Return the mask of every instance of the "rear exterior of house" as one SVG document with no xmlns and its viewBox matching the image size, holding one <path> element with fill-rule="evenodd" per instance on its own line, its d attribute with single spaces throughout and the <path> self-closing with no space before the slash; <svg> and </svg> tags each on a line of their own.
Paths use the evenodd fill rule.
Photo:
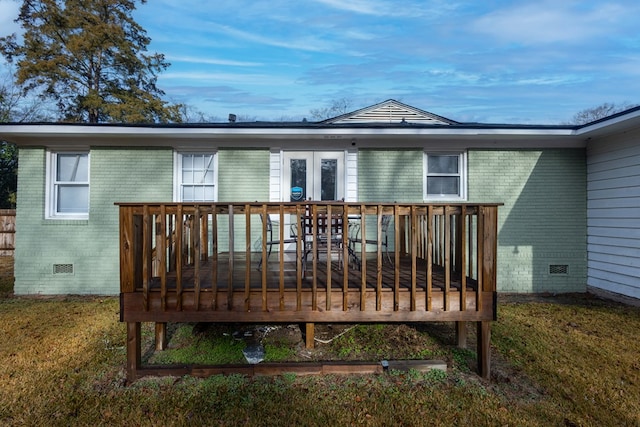
<svg viewBox="0 0 640 427">
<path fill-rule="evenodd" d="M 218 202 L 289 201 L 301 195 L 290 190 L 302 186 L 304 199 L 373 202 L 444 202 L 503 203 L 498 215 L 498 292 L 585 292 L 587 281 L 587 153 L 584 138 L 568 127 L 535 127 L 462 125 L 391 100 L 320 124 L 244 125 L 141 127 L 52 125 L 47 128 L 18 128 L 18 136 L 0 128 L 0 135 L 20 146 L 16 249 L 16 294 L 117 294 L 119 290 L 119 235 L 117 202 L 213 201 Z"/>
</svg>

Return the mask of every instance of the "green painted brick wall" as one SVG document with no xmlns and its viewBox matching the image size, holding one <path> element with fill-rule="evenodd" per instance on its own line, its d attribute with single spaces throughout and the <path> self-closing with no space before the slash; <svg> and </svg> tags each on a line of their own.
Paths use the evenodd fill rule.
<svg viewBox="0 0 640 427">
<path fill-rule="evenodd" d="M 91 155 L 90 219 L 86 221 L 44 220 L 45 168 L 45 149 L 24 147 L 20 152 L 16 255 L 16 294 L 73 294 L 114 294 L 119 291 L 118 250 L 118 219 L 116 201 L 171 201 L 173 190 L 173 151 L 169 149 L 92 148 Z M 468 154 L 468 190 L 470 202 L 501 202 L 505 204 L 499 211 L 498 288 L 504 292 L 570 292 L 586 290 L 586 171 L 584 151 L 578 148 L 538 151 L 471 150 Z M 360 150 L 359 155 L 359 199 L 364 201 L 422 202 L 422 150 Z M 267 201 L 269 192 L 269 150 L 223 150 L 219 150 L 219 201 Z M 74 264 L 74 275 L 53 275 L 53 264 Z M 549 265 L 568 265 L 567 275 L 549 275 Z M 236 235 L 244 236 L 244 218 L 236 226 Z M 236 250 L 244 250 L 245 244 L 239 241 Z"/>
<path fill-rule="evenodd" d="M 113 203 L 129 201 L 171 201 L 173 190 L 173 153 L 171 149 L 138 149 L 92 148 L 90 154 L 90 212 L 88 221 L 44 220 L 45 168 L 45 150 L 38 148 L 20 149 L 17 219 L 16 260 L 15 268 L 16 274 L 15 293 L 20 294 L 115 294 L 119 292 L 119 246 L 118 209 Z M 53 274 L 53 264 L 73 264 L 74 274 Z"/>
<path fill-rule="evenodd" d="M 230 201 L 239 202 L 269 201 L 270 151 L 265 149 L 251 149 L 243 150 L 221 149 L 218 153 L 218 181 L 219 187 L 218 198 L 220 202 Z M 236 215 L 234 219 L 234 250 L 244 252 L 246 248 L 246 221 L 244 215 Z M 251 219 L 252 240 L 251 244 L 254 251 L 261 250 L 261 221 L 259 215 L 253 215 Z M 228 251 L 228 222 L 223 216 L 219 225 L 219 251 Z"/>
<path fill-rule="evenodd" d="M 511 151 L 473 150 L 468 152 L 468 193 L 470 202 L 501 202 L 505 205 L 499 208 L 498 267 L 498 290 L 504 292 L 586 292 L 586 172 L 585 153 L 583 149 L 548 149 L 541 151 Z M 550 274 L 550 265 L 567 266 L 567 274 Z"/>
<path fill-rule="evenodd" d="M 423 150 L 375 150 L 363 149 L 358 152 L 358 193 L 360 201 L 369 202 L 423 202 Z"/>
<path fill-rule="evenodd" d="M 218 200 L 222 202 L 227 201 L 269 201 L 269 196 L 270 158 L 269 150 L 241 150 L 221 149 L 218 153 L 218 181 L 219 187 Z"/>
</svg>

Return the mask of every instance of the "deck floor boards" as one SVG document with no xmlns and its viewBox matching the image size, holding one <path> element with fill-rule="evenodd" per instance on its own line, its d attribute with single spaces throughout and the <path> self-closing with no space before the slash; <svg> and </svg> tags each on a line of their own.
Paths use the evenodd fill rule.
<svg viewBox="0 0 640 427">
<path fill-rule="evenodd" d="M 360 289 L 362 284 L 362 270 L 350 265 L 342 267 L 335 260 L 331 264 L 331 289 L 342 289 L 345 271 L 348 275 L 348 287 L 352 290 Z M 246 256 L 236 254 L 233 260 L 233 291 L 244 289 L 246 285 Z M 228 254 L 219 254 L 217 264 L 217 290 L 226 290 L 228 286 L 230 265 Z M 411 289 L 411 257 L 400 257 L 401 264 L 399 270 L 399 287 L 401 291 Z M 267 265 L 267 290 L 278 291 L 280 286 L 279 260 L 271 260 Z M 297 278 L 295 261 L 285 261 L 283 273 L 285 290 L 295 290 L 297 286 Z M 200 289 L 212 289 L 212 269 L 213 261 L 209 260 L 200 262 Z M 382 266 L 382 290 L 393 290 L 395 286 L 395 266 L 385 261 Z M 418 258 L 416 268 L 416 290 L 423 293 L 426 289 L 427 266 L 424 260 Z M 258 266 L 259 259 L 252 259 L 250 274 L 250 287 L 253 291 L 262 289 L 262 271 Z M 377 260 L 369 260 L 366 266 L 366 284 L 368 289 L 376 289 L 378 282 Z M 186 291 L 194 289 L 195 279 L 195 269 L 193 265 L 187 265 L 182 268 L 182 289 Z M 317 278 L 315 282 L 318 289 L 326 289 L 327 279 L 327 261 L 321 258 L 316 265 Z M 434 264 L 432 276 L 432 290 L 445 290 L 444 268 Z M 312 262 L 309 262 L 302 280 L 302 289 L 311 289 L 314 283 Z M 450 278 L 450 290 L 461 290 L 461 275 L 453 271 Z M 167 273 L 166 279 L 168 291 L 176 288 L 176 271 Z M 150 283 L 150 291 L 160 290 L 160 277 L 152 277 Z M 474 292 L 478 284 L 475 280 L 467 277 L 467 290 Z"/>
</svg>

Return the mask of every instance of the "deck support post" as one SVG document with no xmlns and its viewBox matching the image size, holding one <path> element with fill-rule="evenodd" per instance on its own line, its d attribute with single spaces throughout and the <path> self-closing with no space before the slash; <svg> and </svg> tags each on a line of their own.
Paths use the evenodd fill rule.
<svg viewBox="0 0 640 427">
<path fill-rule="evenodd" d="M 478 374 L 483 378 L 490 379 L 490 349 L 491 327 L 491 321 L 477 321 L 477 350 Z"/>
<path fill-rule="evenodd" d="M 166 344 L 167 344 L 166 340 L 167 322 L 159 323 L 155 323 L 155 347 L 157 351 L 162 351 L 166 349 Z"/>
<path fill-rule="evenodd" d="M 315 324 L 313 323 L 305 323 L 305 344 L 307 349 L 312 349 L 314 348 L 315 340 Z"/>
<path fill-rule="evenodd" d="M 141 322 L 127 322 L 127 380 L 130 384 L 137 379 L 138 371 L 141 366 Z"/>
<path fill-rule="evenodd" d="M 461 321 L 455 321 L 456 333 L 457 348 L 467 348 L 467 322 Z"/>
</svg>

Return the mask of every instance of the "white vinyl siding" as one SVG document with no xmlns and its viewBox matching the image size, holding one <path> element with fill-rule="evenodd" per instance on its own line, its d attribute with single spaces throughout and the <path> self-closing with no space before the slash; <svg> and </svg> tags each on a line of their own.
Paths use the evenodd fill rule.
<svg viewBox="0 0 640 427">
<path fill-rule="evenodd" d="M 48 179 L 46 199 L 46 218 L 53 219 L 87 219 L 89 212 L 89 152 L 49 152 L 47 157 Z"/>
<path fill-rule="evenodd" d="M 349 202 L 353 202 L 358 201 L 358 154 L 357 150 L 350 150 L 346 152 L 346 177 L 345 188 L 346 186 L 345 195 L 345 201 Z"/>
<path fill-rule="evenodd" d="M 640 134 L 636 133 L 621 138 L 593 143 L 588 147 L 587 168 L 587 176 L 588 272 L 588 286 L 640 299 Z"/>
</svg>

